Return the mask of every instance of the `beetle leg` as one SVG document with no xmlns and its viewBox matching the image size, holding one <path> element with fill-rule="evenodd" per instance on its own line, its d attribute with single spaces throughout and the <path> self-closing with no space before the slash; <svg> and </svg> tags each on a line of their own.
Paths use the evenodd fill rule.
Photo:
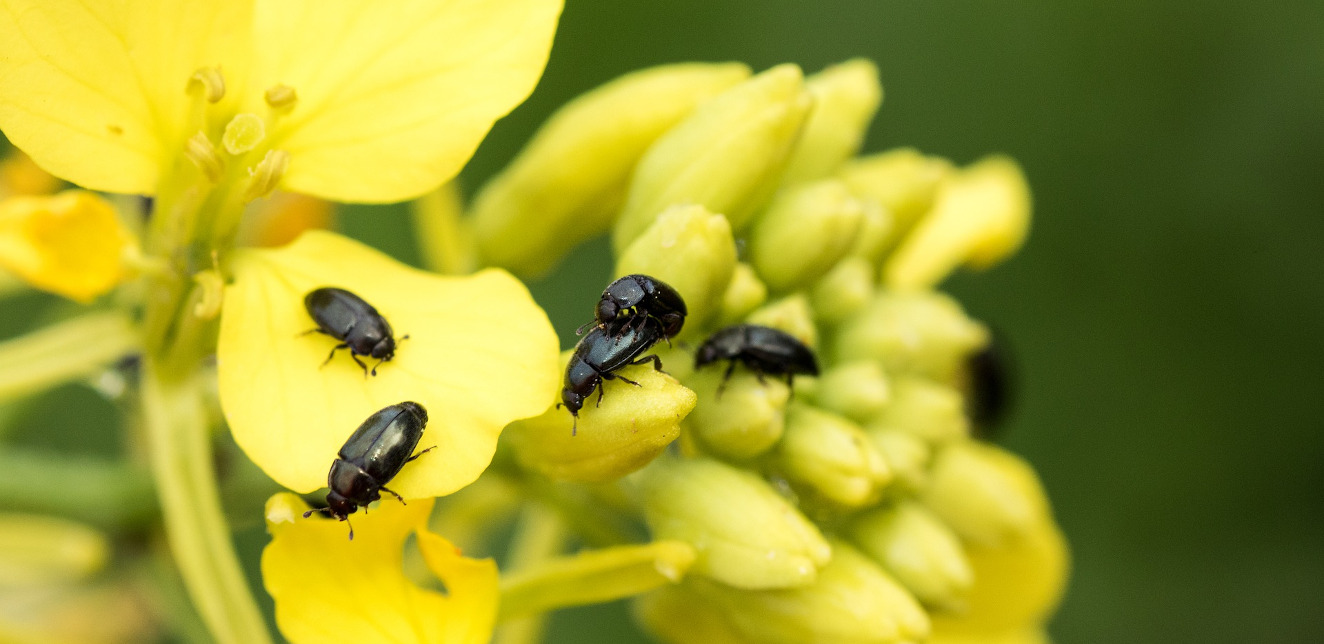
<svg viewBox="0 0 1324 644">
<path fill-rule="evenodd" d="M 369 371 L 367 365 L 362 361 L 351 351 L 350 355 L 354 362 L 358 364 L 363 370 L 365 378 L 366 380 Z M 375 366 L 373 370 L 373 375 L 375 375 Z"/>
<path fill-rule="evenodd" d="M 652 354 L 631 362 L 632 365 L 636 365 L 651 361 L 655 370 L 659 372 L 666 373 L 662 368 L 660 358 L 657 354 Z"/>
<path fill-rule="evenodd" d="M 328 333 L 319 327 L 308 330 L 296 335 L 295 337 L 302 337 L 312 333 L 319 333 L 325 335 L 329 335 Z"/>
<path fill-rule="evenodd" d="M 327 359 L 322 363 L 321 367 L 325 367 L 333 358 L 336 351 L 341 349 L 348 348 L 349 345 L 345 342 L 334 347 L 329 354 Z"/>
<path fill-rule="evenodd" d="M 405 460 L 404 463 L 410 462 L 418 458 L 424 454 L 436 448 L 438 446 L 433 446 L 425 449 L 413 455 Z"/>
<path fill-rule="evenodd" d="M 641 384 L 633 380 L 623 377 L 618 374 L 614 374 L 614 378 L 620 380 L 637 387 L 642 387 Z"/>
<path fill-rule="evenodd" d="M 380 487 L 380 490 L 389 493 L 397 498 L 402 504 L 407 505 L 404 499 L 397 493 L 383 486 L 384 487 Z"/>
<path fill-rule="evenodd" d="M 719 385 L 716 391 L 716 396 L 719 400 L 724 390 L 727 383 L 732 375 L 737 362 L 732 358 L 723 376 L 722 381 Z"/>
<path fill-rule="evenodd" d="M 603 394 L 605 387 L 603 383 L 599 383 L 598 390 L 598 396 L 597 401 L 594 407 L 600 407 L 600 404 L 603 398 Z M 576 422 L 577 425 L 577 419 Z"/>
</svg>

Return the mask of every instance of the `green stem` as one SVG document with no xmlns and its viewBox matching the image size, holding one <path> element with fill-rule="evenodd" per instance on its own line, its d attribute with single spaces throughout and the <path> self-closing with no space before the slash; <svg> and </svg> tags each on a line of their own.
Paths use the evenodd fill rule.
<svg viewBox="0 0 1324 644">
<path fill-rule="evenodd" d="M 26 335 L 0 343 L 0 403 L 40 391 L 46 388 L 93 373 L 125 355 L 139 349 L 140 338 L 127 316 L 119 312 L 89 314 L 52 325 Z"/>
<path fill-rule="evenodd" d="M 565 525 L 560 519 L 556 512 L 536 502 L 525 504 L 513 536 L 506 565 L 507 571 L 515 571 L 532 567 L 547 559 L 558 555 L 564 546 L 566 535 Z M 538 613 L 524 616 L 504 622 L 498 629 L 493 639 L 494 644 L 535 644 L 542 640 L 546 619 L 545 614 Z"/>
<path fill-rule="evenodd" d="M 262 644 L 270 642 L 270 637 L 241 569 L 221 507 L 211 456 L 210 439 L 198 383 L 190 381 L 162 380 L 154 359 L 148 358 L 143 363 L 142 398 L 150 461 L 162 507 L 168 541 L 192 600 L 215 639 L 222 644 Z"/>
<path fill-rule="evenodd" d="M 145 469 L 113 461 L 26 450 L 7 450 L 0 453 L 0 471 L 6 474 L 0 478 L 0 510 L 39 512 L 85 521 L 104 528 L 118 530 L 137 528 L 146 525 L 157 516 L 158 508 L 149 472 Z"/>
</svg>

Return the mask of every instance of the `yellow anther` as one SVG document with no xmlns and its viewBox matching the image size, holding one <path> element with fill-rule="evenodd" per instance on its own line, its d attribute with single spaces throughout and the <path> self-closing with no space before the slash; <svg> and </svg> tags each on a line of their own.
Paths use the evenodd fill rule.
<svg viewBox="0 0 1324 644">
<path fill-rule="evenodd" d="M 254 168 L 249 169 L 251 178 L 244 195 L 244 201 L 249 202 L 268 195 L 278 186 L 288 166 L 290 154 L 282 150 L 269 150 L 262 161 Z"/>
<path fill-rule="evenodd" d="M 290 86 L 282 84 L 278 84 L 267 89 L 264 95 L 265 101 L 269 106 L 275 109 L 280 109 L 292 107 L 297 102 L 298 98 L 296 90 Z"/>
<path fill-rule="evenodd" d="M 261 118 L 253 114 L 243 113 L 236 115 L 227 125 L 222 137 L 222 141 L 227 151 L 233 155 L 243 154 L 254 149 L 265 137 L 265 123 Z"/>
<path fill-rule="evenodd" d="M 226 89 L 223 75 L 218 67 L 203 67 L 195 71 L 190 77 L 185 90 L 192 92 L 200 89 L 209 103 L 217 103 L 224 97 Z"/>
<path fill-rule="evenodd" d="M 219 181 L 224 171 L 224 162 L 218 153 L 216 148 L 203 132 L 199 131 L 186 142 L 184 152 L 186 157 L 196 165 L 210 181 L 214 183 Z"/>
</svg>

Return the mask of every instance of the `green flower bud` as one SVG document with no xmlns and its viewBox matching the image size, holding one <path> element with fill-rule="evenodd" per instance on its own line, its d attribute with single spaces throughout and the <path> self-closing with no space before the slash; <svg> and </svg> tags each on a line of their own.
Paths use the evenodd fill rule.
<svg viewBox="0 0 1324 644">
<path fill-rule="evenodd" d="M 798 293 L 770 303 L 755 311 L 747 317 L 746 322 L 778 329 L 793 336 L 812 349 L 817 348 L 819 340 L 817 329 L 814 323 L 812 311 L 805 295 Z"/>
<path fill-rule="evenodd" d="M 664 588 L 636 598 L 631 607 L 636 621 L 644 626 L 649 632 L 667 644 L 750 644 L 748 640 L 729 623 L 724 608 L 713 603 L 703 601 L 696 597 L 693 591 L 678 586 Z"/>
<path fill-rule="evenodd" d="M 541 613 L 560 608 L 606 602 L 631 596 L 680 581 L 694 561 L 696 551 L 688 544 L 677 541 L 657 541 L 649 544 L 616 546 L 595 550 L 585 550 L 574 555 L 544 560 L 503 575 L 500 607 L 503 618 Z"/>
<path fill-rule="evenodd" d="M 681 420 L 695 407 L 696 395 L 668 375 L 654 370 L 651 364 L 626 367 L 620 374 L 641 384 L 638 388 L 619 380 L 604 381 L 601 386 L 607 388 L 600 406 L 591 397 L 579 413 L 577 433 L 571 432 L 573 418 L 566 410 L 553 407 L 536 417 L 514 422 L 505 429 L 503 437 L 514 449 L 517 458 L 524 466 L 553 479 L 583 482 L 602 482 L 614 480 L 646 465 L 679 435 Z M 568 360 L 568 351 L 562 361 Z"/>
<path fill-rule="evenodd" d="M 814 525 L 758 476 L 709 459 L 659 460 L 641 474 L 640 487 L 646 520 L 656 540 L 672 539 L 689 542 L 699 553 L 690 573 L 704 575 L 738 588 L 756 589 L 793 587 L 813 583 L 819 567 L 832 558 L 832 550 Z"/>
<path fill-rule="evenodd" d="M 744 65 L 687 63 L 655 67 L 627 74 L 583 95 L 562 107 L 545 123 L 517 158 L 482 188 L 475 198 L 472 219 L 479 247 L 488 264 L 504 267 L 522 275 L 539 275 L 553 266 L 576 244 L 605 232 L 621 207 L 631 171 L 647 149 L 658 137 L 693 112 L 697 105 L 747 78 L 750 72 Z"/>
<path fill-rule="evenodd" d="M 895 224 L 893 216 L 889 210 L 873 199 L 867 198 L 858 198 L 862 208 L 862 219 L 859 232 L 849 254 L 867 259 L 872 262 L 877 262 L 892 241 Z"/>
<path fill-rule="evenodd" d="M 820 376 L 815 400 L 821 407 L 843 415 L 857 422 L 864 422 L 880 413 L 891 402 L 892 390 L 888 379 L 880 366 L 875 361 L 863 360 L 836 365 Z"/>
<path fill-rule="evenodd" d="M 707 101 L 653 144 L 639 162 L 629 186 L 626 203 L 613 231 L 614 248 L 619 252 L 650 226 L 659 213 L 675 204 L 700 204 L 729 218 L 733 229 L 739 230 L 774 190 L 812 104 L 798 67 L 787 64 L 769 69 Z"/>
<path fill-rule="evenodd" d="M 1018 250 L 1028 233 L 1031 206 L 1028 184 L 1018 165 L 1009 158 L 997 156 L 987 158 L 949 177 L 941 184 L 932 210 L 921 219 L 898 246 L 884 268 L 884 282 L 892 288 L 903 289 L 928 288 L 939 282 L 959 265 L 968 264 L 977 268 L 987 268 Z"/>
<path fill-rule="evenodd" d="M 970 563 L 957 536 L 924 506 L 913 501 L 902 501 L 894 506 L 876 509 L 858 517 L 848 528 L 851 538 L 860 549 L 879 563 L 922 602 L 930 606 L 959 609 L 974 580 Z"/>
<path fill-rule="evenodd" d="M 737 263 L 730 282 L 723 298 L 717 322 L 719 326 L 726 326 L 737 323 L 766 301 L 768 290 L 752 268 L 747 263 Z"/>
<path fill-rule="evenodd" d="M 898 376 L 892 380 L 893 394 L 891 403 L 868 423 L 870 428 L 883 429 L 896 429 L 910 433 L 930 443 L 936 444 L 968 437 L 969 433 L 969 421 L 964 409 L 964 398 L 959 390 L 922 378 L 911 376 Z"/>
<path fill-rule="evenodd" d="M 840 262 L 812 287 L 810 295 L 813 311 L 818 321 L 828 324 L 835 324 L 863 308 L 872 299 L 874 292 L 874 277 L 876 272 L 870 261 L 862 257 L 847 257 Z"/>
<path fill-rule="evenodd" d="M 736 250 L 730 224 L 725 217 L 713 214 L 700 205 L 683 205 L 670 208 L 658 218 L 619 255 L 616 268 L 616 275 L 643 273 L 660 279 L 675 288 L 682 295 L 688 310 L 688 316 L 680 337 L 691 337 L 717 315 L 736 266 Z"/>
<path fill-rule="evenodd" d="M 809 284 L 823 276 L 842 258 L 855 242 L 863 217 L 863 206 L 840 181 L 828 180 L 793 187 L 779 193 L 767 210 L 754 223 L 749 240 L 750 262 L 773 291 L 786 292 Z"/>
<path fill-rule="evenodd" d="M 723 382 L 726 365 L 719 363 L 695 372 L 685 380 L 686 386 L 694 390 L 699 401 L 694 410 L 686 419 L 685 428 L 706 452 L 731 460 L 747 460 L 759 455 L 771 448 L 782 436 L 785 424 L 784 416 L 790 390 L 783 381 L 768 378 L 760 384 L 756 374 L 743 370 L 737 371 L 727 380 L 720 396 L 716 392 Z"/>
<path fill-rule="evenodd" d="M 941 382 L 952 382 L 968 355 L 988 342 L 988 331 L 980 324 L 967 317 L 958 303 L 943 294 L 931 292 L 879 292 L 867 306 L 843 321 L 838 327 L 833 346 L 835 360 L 841 362 L 863 358 L 877 359 L 889 374 L 912 374 L 926 376 Z"/>
<path fill-rule="evenodd" d="M 891 471 L 881 454 L 857 425 L 837 415 L 817 410 L 807 405 L 795 404 L 787 412 L 786 431 L 778 451 L 778 463 L 788 480 L 812 491 L 815 496 L 848 508 L 862 507 L 876 501 L 892 478 Z"/>
<path fill-rule="evenodd" d="M 876 201 L 890 212 L 894 224 L 888 247 L 904 235 L 932 207 L 939 184 L 951 170 L 951 163 L 944 159 L 926 156 L 912 148 L 902 148 L 854 159 L 846 164 L 838 174 L 856 195 Z"/>
<path fill-rule="evenodd" d="M 814 106 L 805 124 L 803 134 L 792 153 L 783 180 L 783 185 L 820 179 L 830 175 L 859 150 L 869 126 L 882 100 L 883 89 L 879 81 L 877 66 L 867 59 L 853 59 L 824 69 L 806 79 L 806 87 L 814 99 Z"/>
<path fill-rule="evenodd" d="M 901 430 L 866 428 L 866 434 L 882 454 L 894 472 L 896 481 L 895 487 L 911 492 L 917 492 L 928 486 L 928 467 L 932 457 L 932 449 L 929 444 L 913 434 Z"/>
<path fill-rule="evenodd" d="M 908 644 L 927 640 L 930 630 L 929 618 L 916 600 L 874 562 L 845 543 L 834 540 L 832 561 L 821 570 L 817 581 L 812 585 L 790 589 L 751 591 L 735 589 L 698 578 L 689 578 L 682 585 L 658 591 L 671 596 L 659 603 L 668 604 L 674 621 L 669 624 L 652 619 L 645 619 L 666 641 L 681 643 L 700 642 L 686 634 L 689 610 L 700 616 L 698 621 L 709 624 L 720 623 L 722 628 L 709 627 L 710 632 L 735 635 L 716 642 L 750 642 L 762 644 L 802 644 L 808 642 L 831 642 L 835 644 Z"/>
<path fill-rule="evenodd" d="M 963 441 L 949 444 L 937 454 L 931 473 L 930 484 L 922 500 L 966 542 L 985 547 L 998 547 L 1021 536 L 1049 518 L 1048 502 L 1038 479 L 1032 468 L 1018 457 L 997 447 L 972 441 Z"/>
<path fill-rule="evenodd" d="M 105 567 L 110 550 L 106 537 L 100 532 L 80 523 L 48 516 L 8 513 L 0 515 L 0 587 L 10 588 L 53 584 L 86 578 Z"/>
</svg>

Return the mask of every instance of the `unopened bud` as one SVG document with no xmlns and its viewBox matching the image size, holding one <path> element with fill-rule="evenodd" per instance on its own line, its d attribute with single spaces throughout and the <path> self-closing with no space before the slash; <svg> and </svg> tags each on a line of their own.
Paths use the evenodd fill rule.
<svg viewBox="0 0 1324 644">
<path fill-rule="evenodd" d="M 870 428 L 885 429 L 894 429 L 910 433 L 929 443 L 937 444 L 968 437 L 969 433 L 969 420 L 965 413 L 963 396 L 959 390 L 921 377 L 903 375 L 892 379 L 892 400 L 881 412 L 869 421 Z"/>
<path fill-rule="evenodd" d="M 968 355 L 988 342 L 988 331 L 979 323 L 967 317 L 958 303 L 946 295 L 930 292 L 911 292 L 903 293 L 879 292 L 867 306 L 841 322 L 835 335 L 834 351 L 837 362 L 865 358 L 878 360 L 889 374 L 909 373 L 926 376 L 941 382 L 952 382 Z"/>
<path fill-rule="evenodd" d="M 699 401 L 685 423 L 693 438 L 709 453 L 731 460 L 746 460 L 759 455 L 771 448 L 781 438 L 785 424 L 785 409 L 791 392 L 782 380 L 767 378 L 761 383 L 756 374 L 743 370 L 736 371 L 729 380 L 725 380 L 726 362 L 721 362 L 707 366 L 693 373 L 685 382 L 697 395 Z"/>
<path fill-rule="evenodd" d="M 793 336 L 812 350 L 817 349 L 819 340 L 817 329 L 814 323 L 813 314 L 807 299 L 803 294 L 797 293 L 765 305 L 749 315 L 746 321 L 751 324 L 755 324 L 775 328 Z"/>
<path fill-rule="evenodd" d="M 734 587 L 747 589 L 786 588 L 814 583 L 818 567 L 834 559 L 832 549 L 815 526 L 759 477 L 748 472 L 708 459 L 659 460 L 643 472 L 640 483 L 646 520 L 656 540 L 673 539 L 689 542 L 699 553 L 690 573 L 704 575 Z"/>
<path fill-rule="evenodd" d="M 854 243 L 863 217 L 863 206 L 840 181 L 826 180 L 789 188 L 778 195 L 764 214 L 753 223 L 749 243 L 751 262 L 772 291 L 784 292 L 800 288 L 820 278 L 842 259 Z"/>
<path fill-rule="evenodd" d="M 863 257 L 847 257 L 839 263 L 812 287 L 810 294 L 813 311 L 818 321 L 828 324 L 834 324 L 848 317 L 863 308 L 871 300 L 874 293 L 874 277 L 876 272 L 871 262 Z"/>
<path fill-rule="evenodd" d="M 787 412 L 786 431 L 778 450 L 778 463 L 788 479 L 800 487 L 809 489 L 817 497 L 847 508 L 861 507 L 878 500 L 882 490 L 892 479 L 891 471 L 881 454 L 856 424 L 842 417 L 802 404 L 794 404 Z"/>
<path fill-rule="evenodd" d="M 666 599 L 647 602 L 668 607 L 672 624 L 645 614 L 645 621 L 669 642 L 683 643 L 714 642 L 721 644 L 752 642 L 763 644 L 801 644 L 809 642 L 829 642 L 843 644 L 908 644 L 927 641 L 930 630 L 929 618 L 916 599 L 874 562 L 844 542 L 833 541 L 833 560 L 820 570 L 819 579 L 811 585 L 792 589 L 752 591 L 731 588 L 705 580 L 691 577 L 685 583 L 659 591 Z M 711 639 L 691 639 L 687 633 L 690 614 L 695 614 Z"/>
<path fill-rule="evenodd" d="M 654 370 L 651 364 L 630 366 L 618 373 L 641 384 L 638 388 L 620 380 L 605 381 L 598 387 L 606 387 L 600 407 L 596 402 L 596 394 L 588 399 L 579 413 L 576 431 L 572 431 L 576 421 L 567 410 L 554 407 L 536 417 L 514 422 L 504 432 L 520 462 L 526 467 L 553 479 L 586 482 L 603 482 L 617 479 L 646 465 L 665 449 L 679 434 L 681 420 L 695 407 L 696 395 L 668 375 Z"/>
<path fill-rule="evenodd" d="M 767 300 L 767 288 L 759 278 L 751 266 L 742 262 L 737 262 L 731 280 L 723 297 L 717 322 L 720 327 L 738 323 Z"/>
<path fill-rule="evenodd" d="M 897 247 L 884 268 L 884 282 L 894 289 L 928 288 L 939 282 L 958 266 L 968 264 L 977 268 L 989 267 L 1019 249 L 1028 232 L 1031 210 L 1029 189 L 1025 178 L 1018 165 L 1010 158 L 997 156 L 985 159 L 948 177 L 940 186 L 932 210 L 921 219 Z"/>
<path fill-rule="evenodd" d="M 966 544 L 966 554 L 973 568 L 974 585 L 961 612 L 948 615 L 939 614 L 934 620 L 935 631 L 972 636 L 976 634 L 1025 632 L 1027 625 L 1042 625 L 1061 601 L 1067 578 L 1069 559 L 1066 542 L 1059 528 L 1048 518 L 1035 524 L 1017 538 L 996 548 Z M 1042 635 L 1031 630 L 1029 639 L 998 641 L 1048 642 Z M 973 638 L 968 641 L 987 641 Z"/>
<path fill-rule="evenodd" d="M 899 430 L 886 430 L 866 427 L 866 434 L 884 457 L 895 474 L 895 487 L 908 492 L 917 492 L 927 487 L 928 481 L 928 467 L 932 457 L 932 449 L 929 444 L 911 433 Z"/>
<path fill-rule="evenodd" d="M 481 189 L 473 201 L 473 222 L 481 253 L 488 262 L 525 275 L 539 275 L 553 266 L 574 246 L 606 231 L 621 208 L 630 174 L 649 145 L 706 100 L 750 76 L 745 65 L 688 63 L 653 67 L 622 76 L 571 101 L 549 118 L 515 160 Z"/>
<path fill-rule="evenodd" d="M 1018 538 L 1040 523 L 1049 519 L 1048 503 L 1041 485 L 1032 468 L 1018 457 L 997 447 L 972 441 L 960 441 L 949 445 L 939 451 L 933 465 L 929 486 L 923 497 L 924 503 L 965 541 L 984 547 L 997 548 Z"/>
<path fill-rule="evenodd" d="M 858 198 L 862 209 L 862 219 L 859 232 L 849 252 L 850 255 L 865 258 L 872 262 L 877 262 L 892 240 L 895 227 L 895 222 L 890 210 L 871 198 Z"/>
<path fill-rule="evenodd" d="M 816 180 L 830 175 L 858 151 L 881 102 L 883 93 L 876 65 L 867 59 L 854 59 L 827 68 L 807 78 L 806 87 L 814 98 L 814 106 L 806 122 L 803 133 L 791 155 L 783 180 L 783 185 Z"/>
<path fill-rule="evenodd" d="M 874 200 L 889 211 L 894 222 L 887 246 L 891 245 L 908 231 L 933 205 L 938 185 L 951 170 L 951 163 L 944 159 L 926 156 L 912 148 L 902 148 L 857 158 L 847 163 L 838 174 L 857 196 Z"/>
<path fill-rule="evenodd" d="M 816 402 L 822 407 L 840 414 L 857 422 L 864 422 L 876 416 L 888 405 L 892 398 L 892 390 L 887 376 L 875 361 L 859 360 L 851 362 L 838 364 L 821 375 L 816 392 Z"/>
<path fill-rule="evenodd" d="M 105 535 L 80 523 L 46 516 L 8 513 L 0 515 L 0 587 L 13 587 L 64 582 L 86 578 L 104 567 L 108 558 L 109 548 Z"/>
<path fill-rule="evenodd" d="M 962 607 L 965 595 L 973 584 L 973 573 L 960 541 L 951 530 L 921 504 L 909 500 L 868 512 L 852 522 L 847 530 L 856 546 L 879 563 L 924 604 L 941 608 L 958 609 Z"/>
<path fill-rule="evenodd" d="M 700 204 L 729 218 L 733 229 L 739 230 L 773 192 L 812 103 L 798 66 L 786 65 L 777 66 L 723 92 L 702 105 L 653 144 L 638 163 L 628 189 L 626 203 L 613 231 L 614 249 L 621 250 L 643 232 L 662 211 L 674 204 Z"/>
<path fill-rule="evenodd" d="M 697 204 L 670 208 L 619 255 L 616 268 L 617 276 L 639 273 L 655 277 L 670 285 L 680 293 L 688 310 L 687 320 L 680 337 L 690 337 L 709 322 L 718 313 L 736 265 L 736 250 L 730 224 L 724 217 L 712 213 Z"/>
</svg>

